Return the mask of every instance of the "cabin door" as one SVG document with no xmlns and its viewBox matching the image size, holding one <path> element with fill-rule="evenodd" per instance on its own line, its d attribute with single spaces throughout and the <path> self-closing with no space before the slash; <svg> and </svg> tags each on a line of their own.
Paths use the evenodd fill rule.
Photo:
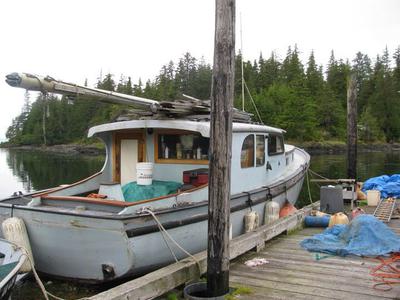
<svg viewBox="0 0 400 300">
<path fill-rule="evenodd" d="M 136 167 L 138 162 L 142 162 L 144 157 L 144 138 L 141 133 L 133 132 L 131 133 L 127 132 L 115 134 L 114 138 L 114 181 L 119 182 L 123 185 L 132 181 L 136 181 Z"/>
<path fill-rule="evenodd" d="M 121 185 L 134 181 L 136 181 L 136 165 L 138 161 L 138 140 L 130 139 L 122 139 L 121 142 L 121 180 L 120 178 Z"/>
</svg>

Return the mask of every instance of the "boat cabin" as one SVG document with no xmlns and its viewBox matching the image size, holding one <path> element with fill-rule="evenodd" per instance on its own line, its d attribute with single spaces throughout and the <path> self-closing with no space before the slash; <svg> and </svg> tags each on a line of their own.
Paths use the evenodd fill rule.
<svg viewBox="0 0 400 300">
<path fill-rule="evenodd" d="M 30 205 L 34 206 L 56 200 L 72 207 L 80 202 L 93 203 L 103 206 L 108 203 L 113 212 L 111 206 L 126 207 L 119 214 L 130 213 L 146 206 L 150 201 L 152 207 L 165 208 L 175 205 L 185 205 L 190 203 L 208 201 L 208 178 L 210 122 L 179 120 L 131 120 L 100 125 L 92 127 L 87 136 L 100 138 L 106 145 L 106 160 L 102 170 L 98 173 L 80 182 L 60 187 L 34 196 Z M 271 182 L 278 182 L 299 166 L 294 161 L 294 146 L 284 144 L 283 136 L 284 130 L 262 125 L 243 123 L 233 123 L 231 175 L 231 195 L 250 192 L 264 187 Z M 148 176 L 152 178 L 152 185 L 138 185 L 137 168 L 143 167 L 143 162 L 150 163 L 152 168 Z"/>
<path fill-rule="evenodd" d="M 190 185 L 195 186 L 204 181 L 189 181 L 187 173 L 199 171 L 203 177 L 207 176 L 209 140 L 209 122 L 199 122 L 183 120 L 134 120 L 96 126 L 90 129 L 89 136 L 97 137 L 105 141 L 107 152 L 107 160 L 103 170 L 103 181 L 117 182 L 122 186 L 137 181 L 136 174 L 137 162 L 153 162 L 153 180 L 158 181 L 181 183 L 184 189 L 189 189 Z M 293 156 L 285 155 L 285 147 L 283 137 L 284 130 L 271 127 L 244 123 L 233 123 L 232 154 L 232 179 L 231 190 L 232 194 L 254 189 L 263 185 L 272 176 L 279 176 L 284 170 L 286 165 L 293 161 Z"/>
</svg>

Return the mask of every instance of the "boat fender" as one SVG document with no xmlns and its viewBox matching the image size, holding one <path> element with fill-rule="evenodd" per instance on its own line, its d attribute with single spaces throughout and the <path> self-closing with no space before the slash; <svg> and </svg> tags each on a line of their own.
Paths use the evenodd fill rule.
<svg viewBox="0 0 400 300">
<path fill-rule="evenodd" d="M 281 218 L 289 216 L 295 213 L 297 210 L 291 203 L 287 202 L 286 203 L 282 208 L 279 213 L 279 217 Z"/>
<path fill-rule="evenodd" d="M 342 224 L 349 224 L 349 220 L 347 216 L 347 215 L 342 212 L 337 212 L 339 213 L 336 213 L 332 216 L 331 217 L 329 223 L 329 227 L 331 227 L 335 225 Z"/>
<path fill-rule="evenodd" d="M 21 247 L 23 253 L 27 255 L 30 259 L 25 261 L 20 270 L 23 273 L 31 271 L 31 263 L 34 264 L 33 257 L 28 235 L 24 221 L 20 218 L 12 217 L 5 220 L 2 224 L 2 228 L 3 234 L 5 239 L 12 243 L 17 245 L 17 246 Z"/>
<path fill-rule="evenodd" d="M 254 230 L 259 227 L 259 217 L 258 213 L 254 211 L 251 211 L 245 214 L 247 215 L 244 216 L 245 226 L 245 231 L 246 233 Z"/>
<path fill-rule="evenodd" d="M 274 222 L 279 219 L 280 206 L 279 203 L 278 203 L 274 201 L 268 201 L 265 206 L 264 223 L 265 225 L 270 224 Z"/>
<path fill-rule="evenodd" d="M 363 214 L 365 214 L 365 211 L 362 209 L 358 207 L 354 209 L 351 213 L 352 220 L 353 219 L 354 219 L 360 215 Z"/>
</svg>

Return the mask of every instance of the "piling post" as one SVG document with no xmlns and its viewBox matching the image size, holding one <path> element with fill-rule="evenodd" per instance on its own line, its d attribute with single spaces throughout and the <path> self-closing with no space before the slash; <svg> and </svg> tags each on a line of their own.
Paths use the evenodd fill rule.
<svg viewBox="0 0 400 300">
<path fill-rule="evenodd" d="M 348 178 L 355 179 L 357 178 L 357 172 L 356 168 L 357 164 L 357 81 L 356 76 L 354 73 L 350 75 L 348 82 L 347 97 L 347 174 Z"/>
<path fill-rule="evenodd" d="M 210 145 L 209 171 L 210 175 L 209 181 L 208 232 L 207 267 L 207 290 L 209 298 L 223 295 L 229 292 L 229 233 L 230 223 L 229 219 L 230 207 L 231 146 L 232 142 L 232 113 L 234 90 L 235 44 L 235 0 L 216 0 L 215 22 L 214 58 L 213 67 L 211 100 Z"/>
</svg>

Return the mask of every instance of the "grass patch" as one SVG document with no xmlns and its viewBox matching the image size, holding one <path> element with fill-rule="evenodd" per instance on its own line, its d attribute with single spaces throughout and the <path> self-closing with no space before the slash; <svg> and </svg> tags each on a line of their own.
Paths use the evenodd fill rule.
<svg viewBox="0 0 400 300">
<path fill-rule="evenodd" d="M 248 287 L 242 286 L 238 286 L 234 288 L 234 291 L 224 297 L 225 299 L 226 300 L 237 300 L 239 295 L 247 295 L 252 294 L 252 290 Z"/>
<path fill-rule="evenodd" d="M 170 293 L 168 294 L 166 299 L 169 300 L 179 300 L 179 298 L 177 294 L 173 292 L 174 293 Z"/>
</svg>

